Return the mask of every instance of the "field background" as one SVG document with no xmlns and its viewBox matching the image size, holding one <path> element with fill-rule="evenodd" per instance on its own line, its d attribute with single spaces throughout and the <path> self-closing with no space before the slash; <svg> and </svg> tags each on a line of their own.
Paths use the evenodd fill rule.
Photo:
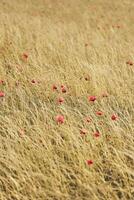
<svg viewBox="0 0 134 200">
<path fill-rule="evenodd" d="M 0 0 L 0 79 L 4 81 L 0 86 L 0 90 L 5 93 L 5 97 L 0 97 L 0 200 L 119 200 L 134 200 L 134 139 L 133 135 L 134 129 L 134 65 L 125 64 L 128 61 L 134 61 L 134 0 Z M 59 126 L 54 119 L 57 114 L 62 114 L 65 118 L 65 122 Z M 56 92 L 52 88 L 55 83 L 59 89 L 62 84 L 66 86 L 67 92 L 62 94 L 60 90 Z M 90 95 L 97 95 L 97 100 L 93 103 L 87 100 Z M 101 135 L 99 138 L 94 138 L 92 134 L 96 129 L 100 131 Z M 57 100 L 58 97 L 64 97 L 65 101 L 62 105 L 58 105 Z M 83 137 L 81 136 L 80 131 L 83 127 L 89 132 Z M 100 110 L 104 112 L 105 116 L 96 116 L 96 111 Z M 92 118 L 92 123 L 86 123 L 84 119 L 88 116 Z M 110 120 L 113 114 L 119 115 L 116 121 Z M 89 159 L 94 160 L 91 166 L 86 165 Z M 102 97 L 102 93 L 108 93 L 108 97 Z M 36 83 L 30 83 L 33 79 L 40 82 Z M 25 58 L 24 54 L 29 57 Z"/>
</svg>

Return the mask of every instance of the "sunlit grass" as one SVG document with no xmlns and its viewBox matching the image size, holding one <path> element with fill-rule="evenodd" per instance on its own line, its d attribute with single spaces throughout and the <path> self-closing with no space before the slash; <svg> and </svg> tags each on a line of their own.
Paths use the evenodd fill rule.
<svg viewBox="0 0 134 200">
<path fill-rule="evenodd" d="M 83 1 L 77 0 L 37 0 L 0 0 L 0 7 L 0 119 L 0 200 L 7 200 L 90 200 L 132 200 L 134 196 L 134 178 L 133 173 L 134 167 L 134 139 L 133 135 L 134 127 L 134 88 L 134 39 L 133 10 L 134 2 L 130 0 L 125 1 L 121 0 L 108 1 L 108 0 Z"/>
</svg>

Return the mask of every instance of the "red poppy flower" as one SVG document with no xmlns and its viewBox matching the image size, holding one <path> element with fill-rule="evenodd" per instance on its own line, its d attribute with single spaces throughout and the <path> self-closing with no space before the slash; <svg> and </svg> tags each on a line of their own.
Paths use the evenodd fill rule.
<svg viewBox="0 0 134 200">
<path fill-rule="evenodd" d="M 80 134 L 83 135 L 85 135 L 88 131 L 87 130 L 83 128 L 83 129 L 80 130 Z"/>
<path fill-rule="evenodd" d="M 130 64 L 132 67 L 133 63 L 134 62 L 129 62 L 129 66 Z"/>
<path fill-rule="evenodd" d="M 97 115 L 101 116 L 101 115 L 105 114 L 101 111 L 97 111 L 96 114 Z"/>
<path fill-rule="evenodd" d="M 128 64 L 132 66 L 133 64 L 133 62 L 131 61 L 127 61 L 126 64 Z"/>
<path fill-rule="evenodd" d="M 97 99 L 96 96 L 90 96 L 89 95 L 88 100 L 93 102 Z"/>
<path fill-rule="evenodd" d="M 65 118 L 64 120 L 64 116 L 60 115 L 57 115 L 56 118 L 56 122 L 61 124 L 64 123 Z"/>
<path fill-rule="evenodd" d="M 56 85 L 53 85 L 52 88 L 53 90 L 57 90 L 58 89 Z"/>
<path fill-rule="evenodd" d="M 23 57 L 24 59 L 28 59 L 28 54 L 27 53 L 23 53 Z"/>
<path fill-rule="evenodd" d="M 5 93 L 4 92 L 0 92 L 0 97 L 5 97 Z"/>
<path fill-rule="evenodd" d="M 34 79 L 30 82 L 35 83 L 36 83 L 36 79 L 35 81 Z"/>
<path fill-rule="evenodd" d="M 99 137 L 100 136 L 100 132 L 98 131 L 97 130 L 94 134 L 95 137 Z"/>
<path fill-rule="evenodd" d="M 85 76 L 85 80 L 88 81 L 90 80 L 90 77 L 89 76 Z"/>
<path fill-rule="evenodd" d="M 2 80 L 0 80 L 0 84 L 4 84 L 4 81 Z"/>
<path fill-rule="evenodd" d="M 62 104 L 64 102 L 64 98 L 63 97 L 59 97 L 58 99 L 58 103 Z"/>
<path fill-rule="evenodd" d="M 117 121 L 118 116 L 114 114 L 111 116 L 111 119 L 115 121 L 116 119 Z"/>
<path fill-rule="evenodd" d="M 93 160 L 87 160 L 87 163 L 90 167 L 93 163 Z"/>
<path fill-rule="evenodd" d="M 66 86 L 61 86 L 61 89 L 62 93 L 66 93 L 67 91 L 65 87 Z"/>
</svg>

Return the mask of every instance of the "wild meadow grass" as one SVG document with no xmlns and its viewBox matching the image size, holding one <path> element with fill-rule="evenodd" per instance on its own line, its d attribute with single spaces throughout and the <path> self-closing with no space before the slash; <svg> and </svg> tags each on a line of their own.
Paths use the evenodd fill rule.
<svg viewBox="0 0 134 200">
<path fill-rule="evenodd" d="M 134 0 L 128 0 L 15 0 L 0 0 L 0 7 L 0 200 L 120 200 L 134 200 L 134 195 L 134 78 Z"/>
</svg>

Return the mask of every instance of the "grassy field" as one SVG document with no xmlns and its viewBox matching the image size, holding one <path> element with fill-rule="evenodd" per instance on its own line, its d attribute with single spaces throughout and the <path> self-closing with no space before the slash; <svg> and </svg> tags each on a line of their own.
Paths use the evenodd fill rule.
<svg viewBox="0 0 134 200">
<path fill-rule="evenodd" d="M 123 200 L 134 200 L 134 195 L 134 73 L 134 0 L 0 0 L 0 200 Z"/>
</svg>

